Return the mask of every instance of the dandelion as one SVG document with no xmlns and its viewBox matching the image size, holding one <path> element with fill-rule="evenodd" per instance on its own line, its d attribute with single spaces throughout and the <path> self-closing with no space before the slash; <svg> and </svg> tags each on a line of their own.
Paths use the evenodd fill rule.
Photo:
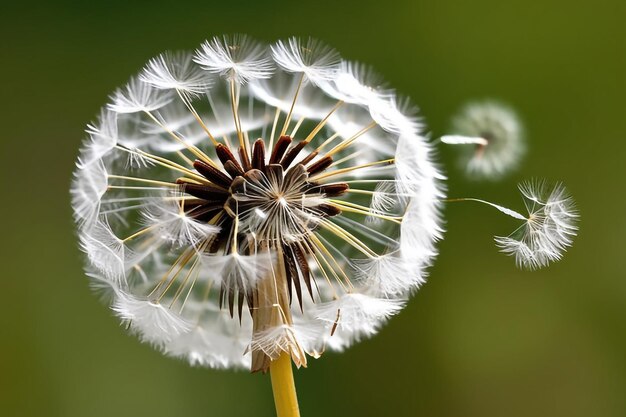
<svg viewBox="0 0 626 417">
<path fill-rule="evenodd" d="M 462 151 L 460 158 L 460 164 L 470 177 L 478 179 L 497 179 L 516 168 L 525 153 L 525 143 L 521 125 L 515 112 L 507 106 L 491 101 L 471 103 L 464 107 L 460 113 L 453 119 L 452 134 L 441 137 L 441 141 L 448 144 L 461 145 Z"/>
<path fill-rule="evenodd" d="M 409 106 L 364 66 L 343 61 L 335 50 L 315 40 L 287 39 L 268 47 L 242 35 L 207 40 L 196 52 L 168 53 L 155 57 L 125 86 L 114 93 L 97 122 L 88 128 L 88 139 L 81 148 L 71 192 L 81 246 L 88 256 L 87 272 L 100 292 L 106 288 L 114 311 L 140 339 L 152 344 L 168 355 L 186 359 L 190 364 L 218 368 L 245 368 L 257 373 L 270 371 L 279 415 L 298 415 L 290 365 L 307 366 L 307 357 L 319 357 L 326 349 L 339 350 L 373 334 L 403 307 L 409 295 L 424 282 L 426 270 L 437 253 L 435 243 L 442 233 L 438 210 L 442 200 L 441 175 L 433 162 L 433 149 L 420 132 L 421 125 Z"/>
<path fill-rule="evenodd" d="M 565 252 L 572 244 L 573 238 L 577 233 L 579 216 L 572 198 L 561 183 L 550 186 L 546 181 L 535 180 L 521 183 L 518 187 L 522 195 L 528 215 L 523 215 L 516 211 L 487 201 L 471 198 L 451 199 L 446 201 L 473 201 L 488 205 L 513 218 L 523 221 L 522 225 L 506 237 L 496 236 L 494 240 L 503 253 L 514 256 L 518 267 L 533 270 L 547 266 L 552 262 L 560 260 Z"/>
</svg>

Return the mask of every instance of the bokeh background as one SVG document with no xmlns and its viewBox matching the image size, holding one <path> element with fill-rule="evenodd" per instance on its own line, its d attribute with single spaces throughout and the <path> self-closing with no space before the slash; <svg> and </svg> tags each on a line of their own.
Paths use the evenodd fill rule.
<svg viewBox="0 0 626 417">
<path fill-rule="evenodd" d="M 3 184 L 1 214 L 0 415 L 61 417 L 138 416 L 272 416 L 274 412 L 269 379 L 261 375 L 189 368 L 184 362 L 166 358 L 126 334 L 108 310 L 89 291 L 74 233 L 67 189 L 85 124 L 93 119 L 109 94 L 153 56 L 166 49 L 192 49 L 205 39 L 221 33 L 245 32 L 267 42 L 291 35 L 316 36 L 337 47 L 346 58 L 371 63 L 400 91 L 412 97 L 420 107 L 434 138 L 446 132 L 450 117 L 466 100 L 494 97 L 517 108 L 527 127 L 530 151 L 522 168 L 499 183 L 467 182 L 455 167 L 453 151 L 442 148 L 441 159 L 449 174 L 449 195 L 481 197 L 522 209 L 515 183 L 533 177 L 563 180 L 576 199 L 582 215 L 580 235 L 563 261 L 533 274 L 516 269 L 513 260 L 498 253 L 491 237 L 514 229 L 516 221 L 478 204 L 454 204 L 446 208 L 447 233 L 428 283 L 377 337 L 340 354 L 328 354 L 295 374 L 303 416 L 626 416 L 626 264 L 625 260 L 626 212 L 626 6 L 623 0 L 573 1 L 569 0 L 381 1 L 248 2 L 116 1 L 95 2 L 33 1 L 0 5 L 1 164 Z"/>
</svg>

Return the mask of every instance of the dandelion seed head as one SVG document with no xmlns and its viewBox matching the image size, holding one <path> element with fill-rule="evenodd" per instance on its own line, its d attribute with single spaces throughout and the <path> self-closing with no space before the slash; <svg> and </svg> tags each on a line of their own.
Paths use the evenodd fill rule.
<svg viewBox="0 0 626 417">
<path fill-rule="evenodd" d="M 460 159 L 461 166 L 471 178 L 480 179 L 498 179 L 517 168 L 526 150 L 523 129 L 518 117 L 512 109 L 502 104 L 491 101 L 475 102 L 467 104 L 452 121 L 452 134 L 442 137 L 442 142 L 457 145 L 461 152 Z"/>
<path fill-rule="evenodd" d="M 201 366 L 267 371 L 270 362 L 286 351 L 299 367 L 328 349 L 341 350 L 374 333 L 405 304 L 407 297 L 425 280 L 426 270 L 437 254 L 436 242 L 442 234 L 438 202 L 443 195 L 442 178 L 414 107 L 394 93 L 377 74 L 361 64 L 344 62 L 336 51 L 315 40 L 288 39 L 268 46 L 242 35 L 209 39 L 193 53 L 165 53 L 149 61 L 142 71 L 114 94 L 97 121 L 88 127 L 88 136 L 80 152 L 71 191 L 81 248 L 86 252 L 87 274 L 133 333 L 167 354 Z"/>
</svg>

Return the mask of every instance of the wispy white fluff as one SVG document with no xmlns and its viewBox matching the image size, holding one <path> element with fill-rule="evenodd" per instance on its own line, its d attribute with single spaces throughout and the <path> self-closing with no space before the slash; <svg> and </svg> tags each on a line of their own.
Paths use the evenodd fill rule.
<svg viewBox="0 0 626 417">
<path fill-rule="evenodd" d="M 520 184 L 519 188 L 524 198 L 529 215 L 524 224 L 510 235 L 506 237 L 496 237 L 495 240 L 502 252 L 515 257 L 517 266 L 531 270 L 547 266 L 550 263 L 560 259 L 567 248 L 572 245 L 572 240 L 577 232 L 578 214 L 573 200 L 561 183 L 551 187 L 546 182 L 528 182 Z"/>
<path fill-rule="evenodd" d="M 398 197 L 396 193 L 395 183 L 391 181 L 383 181 L 376 185 L 375 191 L 372 195 L 371 203 L 370 207 L 373 212 L 378 213 L 389 213 L 398 202 Z"/>
<path fill-rule="evenodd" d="M 129 82 L 125 88 L 117 90 L 111 97 L 112 102 L 108 105 L 110 110 L 120 113 L 150 112 L 158 109 L 168 104 L 173 98 L 169 91 L 157 89 L 151 85 L 143 81 L 138 77 L 134 77 Z"/>
<path fill-rule="evenodd" d="M 104 275 L 108 279 L 120 283 L 125 281 L 125 263 L 127 252 L 124 242 L 115 235 L 108 224 L 102 220 L 98 220 L 92 225 L 80 236 L 81 240 L 81 248 L 87 255 L 91 265 Z"/>
<path fill-rule="evenodd" d="M 290 325 L 281 325 L 253 333 L 251 344 L 251 349 L 261 351 L 273 359 L 277 359 L 282 352 L 288 352 L 298 367 L 306 363 L 306 358 L 303 350 L 293 329 Z"/>
<path fill-rule="evenodd" d="M 390 99 L 393 95 L 393 91 L 388 88 L 386 83 L 380 75 L 370 67 L 361 63 L 348 61 L 342 61 L 336 75 L 330 80 L 326 82 L 320 83 L 320 87 L 329 94 L 338 98 L 346 102 L 355 103 L 367 106 L 371 103 L 375 103 L 378 100 Z"/>
<path fill-rule="evenodd" d="M 100 205 L 100 201 L 102 197 L 107 190 L 108 182 L 108 175 L 102 160 L 98 159 L 87 165 L 78 168 L 75 172 L 70 191 L 72 199 L 72 205 L 75 219 L 81 224 L 91 223 L 97 215 Z"/>
<path fill-rule="evenodd" d="M 369 291 L 378 296 L 393 296 L 404 293 L 420 285 L 424 282 L 418 271 L 415 271 L 398 252 L 383 255 L 370 259 L 362 259 L 354 260 L 353 264 L 356 269 L 356 276 Z"/>
<path fill-rule="evenodd" d="M 319 304 L 317 310 L 317 317 L 320 319 L 329 323 L 336 324 L 338 328 L 356 331 L 374 332 L 380 324 L 384 323 L 389 318 L 399 312 L 402 308 L 405 302 L 404 300 L 380 298 L 357 293 L 350 293 L 342 296 L 337 300 L 325 303 Z"/>
<path fill-rule="evenodd" d="M 376 185 L 374 192 L 372 194 L 370 205 L 370 210 L 372 213 L 380 215 L 391 214 L 398 210 L 401 202 L 405 200 L 405 197 L 396 193 L 396 188 L 393 181 L 382 181 Z M 366 219 L 367 223 L 380 224 L 384 221 L 379 217 L 370 215 Z"/>
<path fill-rule="evenodd" d="M 433 241 L 441 238 L 442 230 L 436 219 L 431 219 L 425 216 L 436 209 L 420 203 L 418 198 L 412 198 L 408 203 L 401 227 L 401 244 L 402 253 L 406 261 L 414 263 L 420 267 L 429 266 L 432 259 L 437 255 L 437 251 Z"/>
<path fill-rule="evenodd" d="M 249 290 L 255 287 L 258 281 L 268 277 L 272 272 L 274 259 L 269 252 L 265 251 L 256 254 L 248 255 L 244 255 L 234 252 L 227 255 L 205 255 L 201 257 L 202 273 L 215 282 L 229 286 L 238 286 L 243 285 L 245 290 Z"/>
<path fill-rule="evenodd" d="M 107 109 L 102 109 L 99 117 L 96 123 L 88 125 L 86 131 L 89 137 L 83 144 L 80 151 L 77 164 L 78 168 L 84 168 L 89 165 L 96 162 L 100 159 L 115 147 L 118 141 L 117 118 L 117 114 Z"/>
<path fill-rule="evenodd" d="M 303 316 L 295 312 L 293 318 L 294 322 L 291 327 L 301 348 L 311 357 L 318 358 L 324 353 L 326 345 L 326 339 L 330 334 L 331 324 L 325 321 L 319 320 L 311 316 L 308 312 Z M 309 309 L 313 309 L 314 306 L 312 302 L 307 304 Z"/>
<path fill-rule="evenodd" d="M 357 293 L 344 294 L 340 299 L 318 305 L 318 318 L 332 326 L 326 337 L 326 346 L 331 349 L 341 351 L 362 338 L 370 336 L 378 331 L 379 327 L 385 323 L 390 317 L 398 313 L 404 305 L 404 300 L 379 298 Z"/>
<path fill-rule="evenodd" d="M 241 328 L 236 334 L 226 333 L 216 325 L 207 328 L 196 326 L 190 331 L 175 338 L 164 347 L 165 354 L 184 359 L 193 366 L 201 366 L 219 369 L 250 369 L 250 355 L 247 351 L 250 339 L 251 326 L 239 326 L 238 321 L 235 325 Z"/>
<path fill-rule="evenodd" d="M 143 154 L 139 148 L 125 148 L 128 149 L 126 161 L 126 167 L 130 170 L 146 168 L 155 166 L 156 164 L 153 160 L 149 159 L 146 155 Z"/>
<path fill-rule="evenodd" d="M 384 129 L 390 132 L 398 134 L 415 134 L 419 133 L 422 127 L 420 119 L 416 116 L 417 110 L 408 99 L 404 98 L 399 99 L 394 96 L 389 98 L 378 98 L 372 101 L 369 105 L 370 112 L 373 119 Z"/>
<path fill-rule="evenodd" d="M 165 352 L 172 356 L 183 358 L 188 361 L 191 365 L 216 367 L 214 363 L 210 358 L 214 355 L 216 348 L 213 343 L 214 335 L 213 331 L 208 330 L 198 325 L 192 327 L 189 331 L 174 337 L 165 347 Z"/>
<path fill-rule="evenodd" d="M 405 260 L 411 267 L 413 272 L 419 274 L 424 279 L 427 267 L 431 266 L 438 253 L 436 242 L 442 238 L 443 234 L 442 222 L 440 216 L 440 204 L 436 201 L 445 196 L 436 182 L 431 184 L 424 184 L 416 195 L 408 200 L 402 223 L 400 227 L 400 243 L 401 253 Z"/>
<path fill-rule="evenodd" d="M 140 127 L 146 117 L 143 112 L 122 113 L 116 112 L 107 105 L 103 109 L 115 115 L 116 127 L 116 141 L 117 145 L 129 148 L 135 148 L 140 147 L 144 150 L 148 149 L 149 145 L 153 138 L 141 131 Z M 110 152 L 109 155 L 115 154 L 115 152 Z"/>
<path fill-rule="evenodd" d="M 162 349 L 165 354 L 183 359 L 193 365 L 221 369 L 250 369 L 251 356 L 249 352 L 252 330 L 252 320 L 250 315 L 244 315 L 240 320 L 233 320 L 228 313 L 205 301 L 201 303 L 189 303 L 191 307 L 185 310 L 190 318 L 185 320 L 192 324 L 190 330 L 179 335 L 163 345 Z"/>
<path fill-rule="evenodd" d="M 146 227 L 152 228 L 151 231 L 160 237 L 180 247 L 187 246 L 192 246 L 198 248 L 200 244 L 216 234 L 220 231 L 220 227 L 218 226 L 200 222 L 189 216 L 180 202 L 175 199 L 171 199 L 156 200 L 145 209 L 142 213 L 145 219 Z"/>
<path fill-rule="evenodd" d="M 275 44 L 271 46 L 273 57 L 279 66 L 288 72 L 301 73 L 305 74 L 307 79 L 315 84 L 324 81 L 330 80 L 336 75 L 339 68 L 341 57 L 337 51 L 321 42 L 310 37 L 306 41 L 293 37 L 285 41 L 279 41 Z"/>
<path fill-rule="evenodd" d="M 401 135 L 398 139 L 395 158 L 396 174 L 396 188 L 398 193 L 403 194 L 414 195 L 419 192 L 425 185 L 432 173 L 427 172 L 428 150 L 423 144 L 424 138 L 415 134 L 410 133 Z"/>
<path fill-rule="evenodd" d="M 158 89 L 162 89 L 167 90 L 172 89 L 191 94 L 200 94 L 206 92 L 211 86 L 213 82 L 211 75 L 202 69 L 193 62 L 191 54 L 184 52 L 179 52 L 175 53 L 164 53 L 149 61 L 144 70 L 140 75 L 140 79 Z"/>
<path fill-rule="evenodd" d="M 131 330 L 137 333 L 142 340 L 157 345 L 162 345 L 181 335 L 190 331 L 191 327 L 190 323 L 170 309 L 157 301 L 140 299 L 127 294 L 119 294 L 112 308 L 121 319 L 129 322 Z"/>
<path fill-rule="evenodd" d="M 441 225 L 440 208 L 440 200 L 445 196 L 441 186 L 442 179 L 444 179 L 431 162 L 432 151 L 423 138 L 411 133 L 399 136 L 396 154 L 396 189 L 403 197 L 406 205 L 402 223 L 400 227 L 400 246 L 402 255 L 407 263 L 412 265 L 414 271 L 423 277 L 425 268 L 431 265 L 437 253 L 435 242 L 442 237 L 443 230 Z"/>
<path fill-rule="evenodd" d="M 202 44 L 195 54 L 194 61 L 211 73 L 215 73 L 241 84 L 245 84 L 253 79 L 262 79 L 271 77 L 274 69 L 267 52 L 267 47 L 253 40 L 245 35 L 234 35 L 230 36 L 216 37 Z"/>
<path fill-rule="evenodd" d="M 100 272 L 92 268 L 88 267 L 85 273 L 89 279 L 89 285 L 92 290 L 101 301 L 108 304 L 112 304 L 114 302 L 115 298 L 120 292 L 120 287 L 117 282 L 110 280 Z"/>
</svg>

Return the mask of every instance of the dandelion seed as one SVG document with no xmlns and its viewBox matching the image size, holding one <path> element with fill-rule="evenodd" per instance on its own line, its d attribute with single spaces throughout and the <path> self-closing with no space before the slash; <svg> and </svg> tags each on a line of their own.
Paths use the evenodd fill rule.
<svg viewBox="0 0 626 417">
<path fill-rule="evenodd" d="M 395 94 L 388 86 L 385 80 L 372 68 L 361 63 L 355 62 L 342 61 L 335 77 L 324 83 L 320 83 L 320 87 L 332 95 L 339 95 L 343 101 L 350 102 L 361 102 L 366 101 L 371 103 L 393 98 Z"/>
<path fill-rule="evenodd" d="M 459 145 L 463 150 L 460 160 L 462 166 L 470 177 L 481 179 L 497 179 L 516 168 L 525 153 L 525 142 L 520 122 L 513 110 L 501 104 L 488 101 L 467 104 L 453 120 L 452 135 L 442 136 L 441 141 L 448 144 Z"/>
<path fill-rule="evenodd" d="M 307 80 L 316 84 L 322 81 L 327 81 L 335 79 L 341 62 L 341 58 L 338 52 L 321 42 L 311 38 L 304 42 L 297 38 L 293 37 L 286 41 L 279 41 L 274 45 L 271 46 L 273 57 L 277 64 L 286 71 L 293 73 L 303 73 L 307 78 Z"/>
<path fill-rule="evenodd" d="M 217 235 L 220 230 L 220 226 L 195 221 L 192 210 L 186 211 L 184 207 L 184 197 L 173 197 L 169 199 L 165 197 L 157 199 L 142 212 L 145 219 L 146 230 L 153 229 L 153 233 L 158 234 L 160 238 L 164 239 L 176 245 L 199 247 L 205 240 L 213 235 Z"/>
<path fill-rule="evenodd" d="M 74 173 L 71 189 L 72 205 L 75 219 L 78 224 L 92 224 L 97 215 L 100 208 L 100 201 L 108 189 L 108 175 L 104 164 L 100 159 L 90 160 L 86 158 L 82 160 L 79 155 L 78 169 Z M 83 148 L 83 153 L 90 153 L 89 148 Z M 83 160 L 91 161 L 87 164 L 83 164 Z"/>
<path fill-rule="evenodd" d="M 365 286 L 371 289 L 371 293 L 382 297 L 393 296 L 406 292 L 406 288 L 416 288 L 425 281 L 417 272 L 411 270 L 410 266 L 405 259 L 401 257 L 396 253 L 390 253 L 368 260 L 361 260 L 354 263 L 359 278 L 363 281 Z"/>
<path fill-rule="evenodd" d="M 86 141 L 80 151 L 80 155 L 76 164 L 83 168 L 99 160 L 104 155 L 110 151 L 118 142 L 117 121 L 116 122 L 117 114 L 107 109 L 103 109 L 97 123 L 88 125 L 86 130 L 90 139 Z"/>
<path fill-rule="evenodd" d="M 212 77 L 193 63 L 191 54 L 179 52 L 180 53 L 165 53 L 151 60 L 146 67 L 144 71 L 140 76 L 141 80 L 161 90 L 175 90 L 189 94 L 197 95 L 209 90 L 212 83 Z"/>
<path fill-rule="evenodd" d="M 216 73 L 226 77 L 238 83 L 245 83 L 251 80 L 267 78 L 271 77 L 273 70 L 273 64 L 269 58 L 267 48 L 263 45 L 251 39 L 245 35 L 215 37 L 210 41 L 206 41 L 196 52 L 194 60 L 204 69 L 212 73 Z"/>
<path fill-rule="evenodd" d="M 382 298 L 370 296 L 365 294 L 354 293 L 343 297 L 339 300 L 324 303 L 317 306 L 318 318 L 329 323 L 333 324 L 333 335 L 344 337 L 329 338 L 328 343 L 329 347 L 336 350 L 342 350 L 354 342 L 376 333 L 382 322 L 380 318 L 389 318 L 398 312 L 403 308 L 405 300 L 401 298 Z"/>
<path fill-rule="evenodd" d="M 495 242 L 502 252 L 515 257 L 517 266 L 532 270 L 547 266 L 550 263 L 561 259 L 567 248 L 571 246 L 573 238 L 577 233 L 578 214 L 573 199 L 561 183 L 551 186 L 545 181 L 534 180 L 522 183 L 518 187 L 523 197 L 528 214 L 527 216 L 508 208 L 483 200 L 472 198 L 447 199 L 448 202 L 467 201 L 473 201 L 493 207 L 499 211 L 524 223 L 508 236 L 504 237 L 499 236 L 495 237 Z"/>
<path fill-rule="evenodd" d="M 550 263 L 561 259 L 566 249 L 571 246 L 573 237 L 577 234 L 578 214 L 572 198 L 561 183 L 551 187 L 544 181 L 533 181 L 520 184 L 519 188 L 524 200 L 528 213 L 525 223 L 509 236 L 495 238 L 496 243 L 502 252 L 515 257 L 516 264 L 521 267 L 532 270 L 547 266 Z"/>
<path fill-rule="evenodd" d="M 142 300 L 125 293 L 120 292 L 116 298 L 115 303 L 112 308 L 122 320 L 128 322 L 132 331 L 136 332 L 142 340 L 158 345 L 164 344 L 190 331 L 190 324 L 157 301 L 151 300 Z"/>
<path fill-rule="evenodd" d="M 132 78 L 124 89 L 120 89 L 115 92 L 112 97 L 112 101 L 109 105 L 109 109 L 117 113 L 125 113 L 148 112 L 156 110 L 165 106 L 173 99 L 172 95 L 166 90 L 157 90 L 150 85 L 139 78 Z"/>
</svg>

